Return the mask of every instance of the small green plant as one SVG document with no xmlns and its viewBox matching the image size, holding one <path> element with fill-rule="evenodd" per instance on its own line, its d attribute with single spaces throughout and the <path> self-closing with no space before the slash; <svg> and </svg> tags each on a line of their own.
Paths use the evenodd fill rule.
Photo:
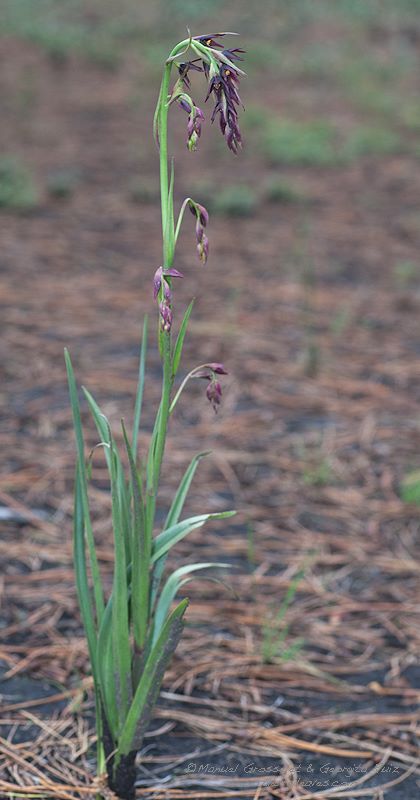
<svg viewBox="0 0 420 800">
<path fill-rule="evenodd" d="M 400 495 L 403 502 L 411 504 L 420 505 L 420 470 L 416 470 L 406 474 L 401 482 L 400 491 Z"/>
<path fill-rule="evenodd" d="M 342 335 L 348 328 L 351 322 L 352 317 L 351 310 L 348 306 L 344 306 L 338 309 L 334 316 L 332 317 L 330 325 L 330 330 L 333 335 L 337 337 Z"/>
<path fill-rule="evenodd" d="M 337 161 L 335 142 L 335 130 L 331 124 L 323 120 L 308 122 L 299 122 L 288 120 L 269 119 L 261 141 L 262 152 L 271 164 L 276 165 L 281 164 L 317 166 L 325 166 L 334 165 Z"/>
<path fill-rule="evenodd" d="M 277 613 L 271 616 L 271 619 L 262 627 L 262 638 L 261 653 L 263 662 L 267 664 L 279 661 L 284 661 L 292 659 L 304 647 L 304 642 L 303 638 L 299 638 L 290 645 L 286 645 L 286 641 L 289 631 L 289 624 L 286 623 L 285 618 L 289 608 L 294 600 L 298 587 L 304 576 L 304 570 L 300 570 L 291 581 Z"/>
<path fill-rule="evenodd" d="M 305 467 L 303 474 L 304 483 L 309 486 L 323 486 L 327 485 L 331 482 L 333 475 L 332 467 L 328 459 L 324 457 L 315 465 Z"/>
<path fill-rule="evenodd" d="M 80 182 L 80 172 L 76 169 L 66 169 L 58 169 L 50 173 L 47 177 L 47 190 L 51 197 L 59 199 L 66 199 L 72 196 Z"/>
<path fill-rule="evenodd" d="M 399 135 L 395 132 L 386 128 L 378 127 L 360 126 L 349 133 L 341 151 L 343 158 L 349 160 L 370 155 L 388 155 L 397 152 L 401 150 L 401 141 Z"/>
<path fill-rule="evenodd" d="M 17 158 L 9 157 L 0 158 L 0 208 L 16 211 L 25 211 L 30 210 L 36 206 L 38 201 L 38 196 L 32 176 L 24 166 L 19 162 Z"/>
<path fill-rule="evenodd" d="M 231 185 L 223 188 L 215 195 L 212 206 L 215 213 L 232 217 L 250 217 L 255 213 L 258 203 L 258 198 L 251 188 L 238 185 Z"/>
<path fill-rule="evenodd" d="M 416 262 L 404 260 L 397 263 L 394 268 L 394 279 L 397 285 L 404 288 L 409 286 L 415 282 L 420 276 L 420 268 Z"/>
<path fill-rule="evenodd" d="M 171 612 L 172 601 L 194 572 L 213 567 L 226 567 L 218 563 L 190 563 L 176 570 L 163 581 L 168 553 L 177 542 L 209 521 L 228 518 L 236 512 L 203 513 L 181 520 L 185 500 L 200 460 L 207 454 L 201 453 L 194 457 L 182 478 L 163 525 L 157 529 L 156 516 L 160 478 L 170 417 L 190 381 L 196 379 L 207 382 L 206 396 L 216 412 L 221 401 L 222 391 L 220 376 L 227 374 L 222 364 L 213 361 L 191 369 L 174 391 L 193 302 L 188 306 L 180 323 L 177 338 L 173 340 L 174 304 L 174 281 L 184 277 L 173 265 L 177 241 L 186 210 L 194 217 L 197 254 L 202 265 L 207 261 L 209 244 L 206 232 L 209 217 L 205 207 L 188 196 L 174 216 L 174 166 L 168 155 L 168 112 L 175 105 L 187 114 L 187 146 L 190 151 L 197 148 L 204 116 L 190 95 L 190 71 L 202 72 L 208 82 L 208 94 L 216 100 L 212 118 L 217 117 L 228 148 L 236 154 L 241 144 L 237 108 L 240 102 L 237 87 L 241 71 L 236 62 L 241 59 L 241 48 L 225 49 L 222 35 L 190 37 L 177 45 L 166 60 L 154 120 L 154 132 L 159 151 L 163 260 L 153 277 L 153 295 L 157 305 L 159 350 L 162 364 L 162 389 L 148 450 L 144 441 L 138 448 L 144 386 L 148 326 L 145 320 L 141 347 L 138 386 L 134 409 L 131 436 L 122 421 L 122 447 L 118 445 L 109 423 L 91 394 L 84 388 L 84 395 L 94 422 L 109 473 L 114 554 L 112 591 L 106 597 L 99 565 L 89 501 L 89 488 L 92 453 L 87 462 L 77 386 L 69 353 L 65 355 L 77 451 L 74 510 L 74 560 L 78 598 L 87 640 L 94 685 L 97 735 L 97 770 L 100 777 L 106 773 L 110 789 L 123 800 L 134 800 L 135 761 L 155 705 L 166 668 L 174 653 L 182 632 L 188 600 L 184 597 Z M 177 76 L 171 87 L 174 67 Z"/>
<path fill-rule="evenodd" d="M 300 191 L 299 191 L 290 183 L 281 178 L 271 177 L 267 182 L 264 188 L 265 196 L 270 203 L 287 204 L 301 203 L 304 199 Z"/>
</svg>

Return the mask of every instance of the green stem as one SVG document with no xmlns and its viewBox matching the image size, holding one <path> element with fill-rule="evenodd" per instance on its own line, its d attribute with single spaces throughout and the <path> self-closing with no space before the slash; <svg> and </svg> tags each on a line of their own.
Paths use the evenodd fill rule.
<svg viewBox="0 0 420 800">
<path fill-rule="evenodd" d="M 168 151 L 167 147 L 168 109 L 169 86 L 172 66 L 172 62 L 166 63 L 162 82 L 159 117 L 160 168 L 160 183 L 161 203 L 162 225 L 163 247 L 163 267 L 169 267 L 170 250 L 169 221 L 168 216 L 169 206 L 168 197 L 169 184 L 168 175 Z"/>
<path fill-rule="evenodd" d="M 166 441 L 172 383 L 172 375 L 171 362 L 172 358 L 171 333 L 159 329 L 159 342 L 163 365 L 162 391 L 157 423 L 156 437 L 152 438 L 153 453 L 150 452 L 152 469 L 148 470 L 147 486 L 146 519 L 147 535 L 151 540 L 155 513 L 156 499 L 160 474 Z M 168 106 L 169 90 L 172 66 L 172 61 L 168 61 L 165 66 L 159 98 L 159 106 L 157 115 L 158 123 L 160 158 L 160 181 L 163 251 L 163 267 L 168 268 L 172 265 L 174 248 L 173 244 L 174 232 L 173 207 L 169 194 L 172 189 L 169 184 L 168 155 Z M 170 57 L 175 54 L 176 47 Z"/>
</svg>

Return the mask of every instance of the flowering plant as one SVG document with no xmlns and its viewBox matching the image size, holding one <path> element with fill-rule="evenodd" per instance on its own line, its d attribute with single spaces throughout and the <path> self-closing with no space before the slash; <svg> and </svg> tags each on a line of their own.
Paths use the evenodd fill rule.
<svg viewBox="0 0 420 800">
<path fill-rule="evenodd" d="M 114 543 L 114 569 L 111 595 L 105 598 L 95 545 L 88 493 L 90 470 L 85 460 L 85 449 L 78 392 L 70 357 L 66 350 L 65 356 L 77 450 L 74 508 L 74 560 L 78 597 L 86 635 L 94 685 L 97 735 L 97 767 L 99 776 L 107 775 L 109 787 L 124 800 L 134 799 L 135 760 L 151 717 L 165 671 L 180 638 L 188 599 L 182 599 L 171 612 L 171 603 L 192 572 L 224 564 L 194 563 L 177 569 L 162 582 L 168 551 L 181 539 L 210 520 L 227 518 L 236 512 L 207 513 L 180 520 L 182 510 L 199 461 L 207 453 L 200 453 L 193 459 L 182 478 L 161 531 L 155 532 L 156 503 L 169 419 L 189 380 L 197 377 L 207 381 L 207 397 L 216 412 L 221 401 L 222 389 L 219 377 L 226 374 L 225 366 L 216 362 L 201 365 L 189 371 L 172 397 L 193 302 L 188 307 L 179 326 L 177 338 L 173 342 L 173 280 L 184 276 L 173 266 L 176 243 L 186 207 L 194 214 L 198 257 L 203 264 L 207 261 L 209 246 L 207 235 L 208 213 L 202 205 L 190 198 L 185 198 L 175 224 L 173 199 L 174 179 L 173 165 L 169 168 L 167 145 L 167 121 L 169 108 L 175 103 L 188 113 L 187 144 L 189 150 L 195 150 L 201 134 L 204 115 L 190 95 L 190 71 L 203 72 L 208 84 L 207 98 L 214 97 L 213 121 L 218 115 L 220 128 L 229 148 L 236 153 L 242 142 L 238 124 L 238 79 L 242 72 L 236 64 L 243 51 L 237 48 L 228 50 L 218 41 L 228 34 L 221 33 L 188 38 L 176 45 L 166 61 L 154 121 L 154 131 L 159 150 L 163 251 L 163 265 L 156 270 L 153 282 L 153 295 L 158 307 L 158 339 L 163 373 L 161 397 L 146 458 L 142 461 L 137 455 L 144 383 L 148 325 L 144 322 L 133 429 L 130 439 L 122 421 L 125 455 L 118 449 L 108 421 L 91 394 L 83 390 L 99 436 L 109 472 Z M 172 90 L 170 86 L 174 66 L 179 70 Z M 128 475 L 124 471 L 123 458 L 128 462 Z"/>
</svg>

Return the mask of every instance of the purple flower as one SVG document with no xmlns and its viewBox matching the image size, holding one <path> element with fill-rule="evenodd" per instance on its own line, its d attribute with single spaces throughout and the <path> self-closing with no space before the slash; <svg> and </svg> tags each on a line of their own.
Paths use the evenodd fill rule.
<svg viewBox="0 0 420 800">
<path fill-rule="evenodd" d="M 209 217 L 208 213 L 204 206 L 192 200 L 189 200 L 189 207 L 192 213 L 196 218 L 196 225 L 195 229 L 196 233 L 197 251 L 200 260 L 204 265 L 207 261 L 209 250 L 209 240 L 204 230 L 208 223 Z"/>
<path fill-rule="evenodd" d="M 162 266 L 158 268 L 155 274 L 153 282 L 153 295 L 155 300 L 156 300 L 160 290 L 163 282 L 164 295 L 166 300 L 170 302 L 172 298 L 172 295 L 170 287 L 168 283 L 165 279 L 167 277 L 172 277 L 183 278 L 183 275 L 177 270 L 173 268 L 165 269 Z"/>
<path fill-rule="evenodd" d="M 204 365 L 194 372 L 194 377 L 203 378 L 210 380 L 214 379 L 214 374 L 223 375 L 227 375 L 228 373 L 225 369 L 223 364 L 216 362 L 212 362 Z"/>
<path fill-rule="evenodd" d="M 224 32 L 222 33 L 215 33 L 197 36 L 192 38 L 197 41 L 198 41 L 202 44 L 207 47 L 215 48 L 222 48 L 223 46 L 222 44 L 216 41 L 216 37 L 221 38 L 228 34 Z"/>
<path fill-rule="evenodd" d="M 204 113 L 194 102 L 190 96 L 184 93 L 182 93 L 173 98 L 177 100 L 181 108 L 187 112 L 189 116 L 187 127 L 187 146 L 190 151 L 196 150 L 198 140 L 201 136 L 202 120 L 204 120 Z"/>
<path fill-rule="evenodd" d="M 213 122 L 218 114 L 219 116 L 219 126 L 230 150 L 236 154 L 242 143 L 242 139 L 238 123 L 238 111 L 237 106 L 242 103 L 237 90 L 237 85 L 239 81 L 239 77 L 234 69 L 222 62 L 220 65 L 218 73 L 210 79 L 208 92 L 206 102 L 212 93 L 216 101 L 212 114 L 211 121 Z M 239 58 L 234 51 L 224 51 L 228 57 Z"/>
<path fill-rule="evenodd" d="M 195 105 L 189 116 L 189 119 L 187 127 L 187 132 L 188 136 L 187 141 L 187 146 L 190 151 L 196 150 L 197 144 L 199 139 L 201 135 L 202 120 L 204 120 L 204 114 L 200 108 Z"/>
<path fill-rule="evenodd" d="M 159 310 L 162 328 L 166 332 L 170 332 L 173 319 L 173 314 L 171 306 L 172 298 L 172 293 L 170 285 L 165 278 L 182 278 L 183 276 L 179 271 L 173 268 L 164 269 L 163 267 L 159 267 L 155 274 L 153 284 L 153 293 L 155 301 L 162 290 L 162 296 L 159 302 Z"/>
<path fill-rule="evenodd" d="M 207 386 L 206 394 L 207 398 L 212 405 L 215 413 L 217 413 L 219 405 L 220 405 L 222 396 L 222 389 L 221 385 L 219 381 L 213 379 Z"/>
<path fill-rule="evenodd" d="M 170 306 L 167 302 L 164 301 L 159 304 L 159 313 L 160 313 L 162 329 L 166 332 L 169 332 L 171 329 L 173 318 L 173 314 L 172 310 Z"/>
<path fill-rule="evenodd" d="M 202 72 L 204 68 L 196 63 L 201 59 L 195 59 L 191 61 L 179 64 L 178 69 L 180 81 L 184 84 L 186 88 L 190 88 L 191 84 L 188 74 L 190 70 Z"/>
<path fill-rule="evenodd" d="M 194 370 L 193 377 L 205 379 L 209 381 L 206 391 L 207 398 L 212 405 L 216 413 L 221 402 L 222 394 L 222 388 L 220 382 L 216 379 L 216 375 L 227 375 L 228 373 L 222 363 L 216 362 L 210 362 Z"/>
</svg>

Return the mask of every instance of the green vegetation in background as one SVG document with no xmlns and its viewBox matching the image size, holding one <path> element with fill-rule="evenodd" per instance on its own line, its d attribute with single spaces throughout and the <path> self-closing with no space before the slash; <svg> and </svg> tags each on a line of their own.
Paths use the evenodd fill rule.
<svg viewBox="0 0 420 800">
<path fill-rule="evenodd" d="M 264 155 L 272 165 L 283 164 L 293 165 L 298 164 L 320 166 L 331 165 L 337 163 L 337 155 L 335 147 L 335 132 L 333 126 L 327 121 L 322 120 L 302 123 L 284 119 L 272 119 L 267 121 L 266 128 L 262 135 L 261 148 Z"/>
<path fill-rule="evenodd" d="M 4 157 L 0 159 L 0 208 L 22 212 L 30 210 L 36 206 L 38 201 L 38 194 L 32 176 L 25 166 L 16 157 Z"/>
<path fill-rule="evenodd" d="M 336 127 L 326 120 L 314 120 L 307 122 L 271 118 L 266 121 L 265 129 L 258 136 L 259 141 L 256 145 L 271 165 L 335 166 L 368 155 L 387 155 L 402 151 L 403 145 L 401 138 L 396 132 L 383 127 L 363 125 L 355 126 L 342 134 Z"/>
<path fill-rule="evenodd" d="M 46 184 L 47 190 L 50 196 L 57 199 L 67 199 L 73 195 L 81 180 L 81 175 L 79 170 L 75 168 L 63 168 L 52 171 L 47 177 Z"/>
<path fill-rule="evenodd" d="M 310 467 L 309 466 L 304 469 L 303 476 L 304 483 L 309 486 L 314 486 L 318 487 L 325 486 L 331 483 L 333 478 L 333 472 L 329 460 L 324 457 L 317 464 Z"/>
<path fill-rule="evenodd" d="M 400 486 L 400 495 L 403 502 L 410 504 L 420 505 L 420 470 L 416 470 L 406 474 Z"/>
<path fill-rule="evenodd" d="M 214 213 L 234 217 L 249 217 L 254 215 L 258 205 L 258 197 L 249 186 L 243 186 L 239 185 L 230 185 L 226 186 L 216 193 L 211 204 L 211 208 Z"/>
<path fill-rule="evenodd" d="M 293 184 L 279 177 L 275 176 L 268 179 L 264 187 L 264 194 L 266 199 L 270 202 L 276 204 L 292 204 L 305 202 L 306 199 L 300 191 L 295 188 Z"/>
<path fill-rule="evenodd" d="M 420 277 L 420 267 L 416 262 L 404 260 L 405 261 L 398 261 L 394 268 L 394 279 L 396 284 L 401 288 L 406 288 L 413 285 Z"/>
<path fill-rule="evenodd" d="M 356 158 L 371 155 L 389 155 L 397 152 L 401 152 L 403 148 L 401 138 L 396 132 L 382 127 L 358 126 L 348 134 L 341 151 L 344 160 L 352 160 Z"/>
<path fill-rule="evenodd" d="M 286 614 L 294 599 L 299 585 L 304 577 L 304 571 L 300 570 L 292 580 L 280 605 L 279 611 L 263 626 L 262 631 L 263 636 L 261 647 L 261 652 L 263 663 L 273 663 L 292 659 L 304 647 L 304 639 L 298 638 L 292 645 L 287 645 L 286 641 L 289 631 L 290 626 L 285 620 Z"/>
</svg>

